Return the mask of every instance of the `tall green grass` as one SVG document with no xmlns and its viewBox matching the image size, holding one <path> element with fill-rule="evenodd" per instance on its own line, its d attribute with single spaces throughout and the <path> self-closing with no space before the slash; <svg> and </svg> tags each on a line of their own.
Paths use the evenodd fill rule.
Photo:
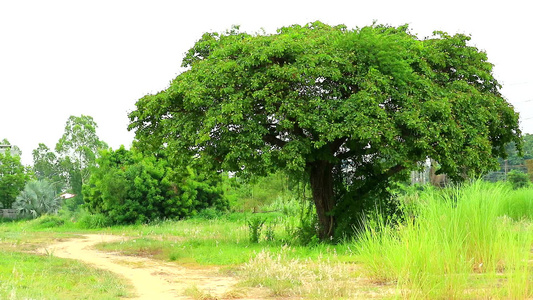
<svg viewBox="0 0 533 300">
<path fill-rule="evenodd" d="M 502 184 L 494 184 L 478 181 L 469 185 L 440 191 L 434 190 L 422 191 L 415 199 L 414 210 L 403 216 L 404 221 L 398 224 L 388 222 L 378 214 L 368 219 L 355 245 L 370 277 L 379 282 L 395 282 L 404 298 L 449 299 L 477 297 L 524 299 L 533 296 L 532 276 L 530 260 L 533 238 L 532 214 L 533 190 L 522 190 L 514 191 Z"/>
</svg>

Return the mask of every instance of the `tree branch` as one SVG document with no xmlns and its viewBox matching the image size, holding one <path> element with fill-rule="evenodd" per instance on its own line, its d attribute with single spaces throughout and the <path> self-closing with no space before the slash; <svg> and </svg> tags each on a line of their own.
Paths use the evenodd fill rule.
<svg viewBox="0 0 533 300">
<path fill-rule="evenodd" d="M 273 134 L 266 134 L 262 138 L 264 142 L 270 144 L 270 145 L 274 145 L 280 148 L 281 148 L 286 145 L 287 142 L 282 140 L 278 138 Z"/>
<path fill-rule="evenodd" d="M 344 143 L 348 138 L 346 137 L 341 137 L 343 138 L 339 138 L 333 141 L 330 146 L 331 153 L 336 153 L 339 149 Z"/>
<path fill-rule="evenodd" d="M 399 164 L 393 167 L 388 170 L 383 174 L 386 175 L 388 177 L 392 176 L 406 169 L 406 167 L 402 165 Z"/>
</svg>

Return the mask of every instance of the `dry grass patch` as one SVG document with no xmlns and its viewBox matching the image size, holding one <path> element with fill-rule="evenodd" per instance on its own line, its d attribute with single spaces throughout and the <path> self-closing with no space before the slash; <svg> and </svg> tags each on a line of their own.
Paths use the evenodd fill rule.
<svg viewBox="0 0 533 300">
<path fill-rule="evenodd" d="M 269 289 L 271 297 L 301 297 L 315 299 L 354 299 L 381 298 L 389 296 L 394 293 L 395 286 L 378 286 L 370 283 L 362 277 L 359 268 L 353 264 L 336 262 L 320 257 L 316 260 L 306 259 L 289 259 L 287 253 L 291 251 L 290 247 L 285 246 L 280 253 L 274 254 L 268 251 L 262 251 L 241 267 L 240 275 L 243 279 L 243 284 L 253 287 L 265 287 Z"/>
</svg>

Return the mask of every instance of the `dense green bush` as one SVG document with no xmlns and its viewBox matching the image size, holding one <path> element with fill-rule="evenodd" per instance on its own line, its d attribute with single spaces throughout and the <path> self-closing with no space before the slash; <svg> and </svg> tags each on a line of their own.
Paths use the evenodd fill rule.
<svg viewBox="0 0 533 300">
<path fill-rule="evenodd" d="M 511 170 L 507 175 L 507 179 L 510 183 L 514 190 L 515 189 L 526 187 L 531 183 L 527 174 L 516 170 Z"/>
<path fill-rule="evenodd" d="M 194 215 L 200 210 L 210 207 L 221 209 L 227 208 L 227 202 L 222 195 L 222 190 L 214 179 L 207 179 L 197 174 L 194 170 L 187 168 L 178 172 L 172 169 L 165 159 L 145 156 L 141 153 L 134 150 L 128 151 L 122 147 L 115 151 L 104 151 L 97 161 L 98 167 L 93 169 L 89 182 L 83 189 L 83 194 L 87 209 L 90 213 L 101 214 L 109 219 L 113 224 L 145 223 L 155 220 L 184 217 Z"/>
<path fill-rule="evenodd" d="M 23 191 L 18 195 L 14 204 L 13 203 L 13 208 L 18 210 L 19 214 L 26 216 L 30 216 L 34 218 L 47 214 L 56 214 L 61 206 L 61 199 L 56 194 L 55 188 L 48 180 L 40 180 L 36 181 L 31 181 L 27 183 Z"/>
</svg>

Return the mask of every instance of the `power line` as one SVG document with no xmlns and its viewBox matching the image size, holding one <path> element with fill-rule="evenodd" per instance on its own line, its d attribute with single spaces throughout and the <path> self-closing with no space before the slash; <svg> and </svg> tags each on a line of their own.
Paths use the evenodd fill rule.
<svg viewBox="0 0 533 300">
<path fill-rule="evenodd" d="M 533 99 L 527 99 L 525 100 L 512 100 L 509 102 L 514 103 L 520 104 L 524 103 L 531 102 L 533 101 Z"/>
<path fill-rule="evenodd" d="M 509 86 L 522 85 L 528 84 L 531 82 L 519 82 L 515 83 L 513 83 L 505 84 Z"/>
</svg>

